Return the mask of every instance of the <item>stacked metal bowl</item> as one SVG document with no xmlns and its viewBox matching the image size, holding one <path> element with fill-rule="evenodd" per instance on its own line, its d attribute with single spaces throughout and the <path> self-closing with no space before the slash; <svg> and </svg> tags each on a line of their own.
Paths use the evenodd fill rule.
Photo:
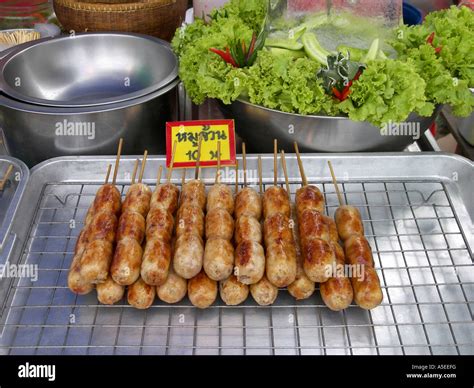
<svg viewBox="0 0 474 388">
<path fill-rule="evenodd" d="M 11 50 L 0 59 L 0 126 L 3 130 L 8 151 L 31 166 L 51 157 L 67 155 L 114 154 L 119 137 L 126 139 L 124 152 L 140 154 L 145 148 L 154 153 L 163 153 L 165 148 L 165 122 L 176 118 L 178 74 L 177 59 L 167 42 L 149 36 L 125 33 L 92 33 L 36 41 L 19 46 Z"/>
</svg>

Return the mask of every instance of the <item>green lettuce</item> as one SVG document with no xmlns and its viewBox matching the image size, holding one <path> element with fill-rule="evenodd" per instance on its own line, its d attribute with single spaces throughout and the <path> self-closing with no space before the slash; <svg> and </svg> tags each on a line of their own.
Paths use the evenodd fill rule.
<svg viewBox="0 0 474 388">
<path fill-rule="evenodd" d="M 357 121 L 367 121 L 377 126 L 381 126 L 390 121 L 397 123 L 405 121 L 411 112 L 416 112 L 423 116 L 430 116 L 434 109 L 434 105 L 428 102 L 425 95 L 426 83 L 408 63 L 395 60 L 375 60 L 368 63 L 367 68 L 352 86 L 352 92 L 348 99 L 339 104 L 339 108 L 348 115 L 350 119 Z"/>
</svg>

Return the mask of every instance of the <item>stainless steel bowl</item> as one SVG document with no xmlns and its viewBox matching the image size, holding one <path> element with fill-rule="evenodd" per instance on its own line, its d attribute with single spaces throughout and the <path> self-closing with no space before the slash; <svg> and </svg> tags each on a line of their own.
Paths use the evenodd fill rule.
<svg viewBox="0 0 474 388">
<path fill-rule="evenodd" d="M 177 119 L 177 86 L 180 80 L 175 80 L 162 89 L 142 97 L 118 103 L 92 107 L 69 108 L 51 107 L 29 104 L 0 95 L 0 127 L 3 128 L 5 145 L 9 153 L 25 162 L 30 167 L 40 162 L 53 157 L 67 155 L 110 155 L 115 153 L 119 137 L 125 138 L 124 154 L 140 154 L 147 148 L 151 154 L 165 154 L 165 123 Z"/>
<path fill-rule="evenodd" d="M 177 79 L 178 67 L 177 60 L 168 43 L 156 38 L 144 35 L 124 33 L 94 33 L 40 40 L 26 44 L 11 52 L 0 60 L 0 90 L 5 94 L 15 99 L 33 104 L 62 107 L 78 107 L 111 104 L 135 99 L 156 91 Z"/>
<path fill-rule="evenodd" d="M 365 122 L 356 122 L 344 117 L 337 117 L 291 114 L 267 108 L 242 100 L 238 100 L 229 105 L 219 104 L 224 115 L 235 120 L 236 130 L 241 137 L 252 147 L 252 151 L 264 153 L 273 151 L 272 138 L 278 138 L 280 147 L 288 151 L 293 151 L 293 143 L 297 141 L 302 151 L 309 152 L 357 152 L 380 151 L 400 151 L 404 149 L 415 141 L 414 136 L 418 130 L 420 135 L 431 126 L 438 112 L 434 112 L 433 116 L 427 118 L 412 114 L 406 122 L 412 129 L 412 135 L 407 136 L 397 135 L 381 135 L 381 129 Z M 410 128 L 403 124 L 402 128 Z"/>
</svg>

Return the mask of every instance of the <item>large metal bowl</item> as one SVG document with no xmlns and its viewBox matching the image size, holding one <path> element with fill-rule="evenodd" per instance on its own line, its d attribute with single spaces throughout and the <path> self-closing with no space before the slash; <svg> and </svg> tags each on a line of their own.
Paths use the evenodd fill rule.
<svg viewBox="0 0 474 388">
<path fill-rule="evenodd" d="M 0 95 L 0 127 L 3 129 L 7 151 L 31 167 L 40 162 L 53 157 L 72 155 L 110 155 L 115 153 L 119 138 L 124 137 L 124 154 L 141 154 L 145 148 L 154 154 L 165 154 L 165 122 L 177 120 L 177 86 L 180 80 L 176 80 L 161 89 L 148 95 L 131 100 L 94 107 L 64 108 L 35 105 L 22 102 Z"/>
<path fill-rule="evenodd" d="M 178 67 L 177 60 L 168 43 L 156 38 L 144 35 L 123 33 L 93 33 L 49 39 L 44 39 L 26 44 L 11 52 L 0 60 L 0 91 L 13 98 L 27 103 L 47 106 L 68 107 L 95 106 L 116 103 L 135 99 L 159 90 L 177 79 Z"/>
<path fill-rule="evenodd" d="M 229 105 L 219 104 L 224 115 L 235 120 L 237 133 L 251 146 L 253 152 L 265 153 L 274 151 L 271 139 L 275 138 L 279 139 L 279 146 L 287 151 L 293 151 L 293 143 L 297 141 L 302 151 L 309 152 L 358 152 L 381 151 L 401 151 L 416 140 L 418 130 L 420 136 L 431 126 L 439 110 L 434 112 L 432 117 L 422 117 L 416 114 L 411 115 L 401 129 L 411 127 L 412 134 L 407 136 L 397 135 L 381 135 L 381 129 L 365 122 L 356 122 L 344 117 L 338 117 L 291 114 L 263 107 L 240 99 Z"/>
</svg>

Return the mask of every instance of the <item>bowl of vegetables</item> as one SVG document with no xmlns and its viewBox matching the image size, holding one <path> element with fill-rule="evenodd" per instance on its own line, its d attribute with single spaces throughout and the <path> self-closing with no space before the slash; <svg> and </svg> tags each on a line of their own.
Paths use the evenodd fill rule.
<svg viewBox="0 0 474 388">
<path fill-rule="evenodd" d="M 474 12 L 466 7 L 456 7 L 430 14 L 421 26 L 399 26 L 388 36 L 380 37 L 374 36 L 366 47 L 352 47 L 342 44 L 332 48 L 307 25 L 298 25 L 292 28 L 292 33 L 285 39 L 266 34 L 264 26 L 267 12 L 265 0 L 232 0 L 229 4 L 214 12 L 207 23 L 199 20 L 178 30 L 172 43 L 180 62 L 179 74 L 188 94 L 195 104 L 199 104 L 208 99 L 217 99 L 225 115 L 235 119 L 237 132 L 259 152 L 268 151 L 268 139 L 277 137 L 283 146 L 289 147 L 296 139 L 308 151 L 348 152 L 355 151 L 398 151 L 410 144 L 431 125 L 440 106 L 450 104 L 457 116 L 469 116 L 473 110 L 474 99 L 468 87 L 474 85 Z M 356 23 L 346 23 L 343 28 L 355 28 Z"/>
</svg>

